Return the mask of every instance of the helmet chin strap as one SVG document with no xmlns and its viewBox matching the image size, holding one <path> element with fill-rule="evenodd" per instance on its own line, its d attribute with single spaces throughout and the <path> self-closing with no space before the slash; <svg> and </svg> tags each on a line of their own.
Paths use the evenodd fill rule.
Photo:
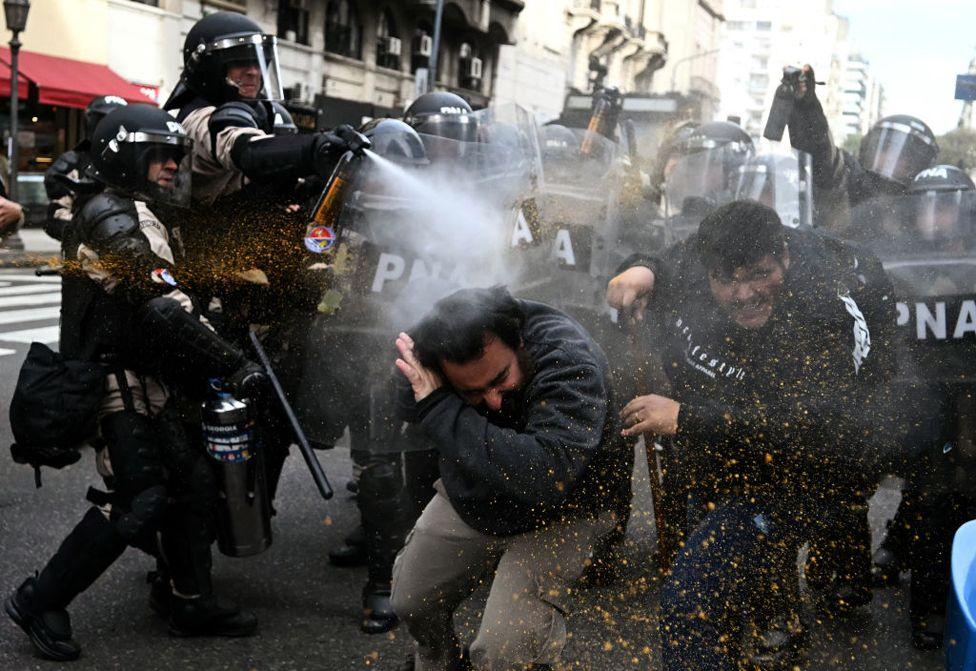
<svg viewBox="0 0 976 671">
<path fill-rule="evenodd" d="M 244 85 L 242 82 L 233 80 L 229 77 L 225 77 L 225 83 L 236 90 L 239 97 L 243 100 L 255 100 L 257 96 L 249 98 L 244 97 L 241 91 Z"/>
</svg>

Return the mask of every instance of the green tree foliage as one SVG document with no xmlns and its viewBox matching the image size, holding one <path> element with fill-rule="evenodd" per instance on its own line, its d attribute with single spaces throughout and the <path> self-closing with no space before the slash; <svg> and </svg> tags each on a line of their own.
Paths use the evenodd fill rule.
<svg viewBox="0 0 976 671">
<path fill-rule="evenodd" d="M 859 153 L 859 149 L 862 137 L 856 133 L 852 133 L 846 136 L 842 144 L 842 149 L 857 157 Z"/>
<path fill-rule="evenodd" d="M 955 129 L 937 138 L 940 151 L 937 161 L 941 164 L 954 165 L 971 174 L 976 168 L 976 131 L 967 129 Z"/>
</svg>

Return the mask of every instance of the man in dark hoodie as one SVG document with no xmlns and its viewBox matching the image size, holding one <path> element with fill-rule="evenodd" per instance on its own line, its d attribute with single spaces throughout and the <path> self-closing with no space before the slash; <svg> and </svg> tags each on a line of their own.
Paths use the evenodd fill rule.
<svg viewBox="0 0 976 671">
<path fill-rule="evenodd" d="M 401 333 L 396 342 L 400 357 L 395 364 L 410 383 L 415 401 L 415 420 L 438 448 L 441 479 L 434 485 L 437 492 L 417 522 L 394 566 L 393 607 L 417 642 L 416 670 L 543 668 L 558 662 L 567 637 L 564 615 L 572 604 L 574 584 L 590 559 L 595 541 L 613 527 L 616 496 L 626 495 L 632 460 L 620 436 L 606 358 L 591 337 L 571 318 L 547 305 L 513 299 L 504 287 L 462 290 L 440 301 L 410 335 Z M 468 661 L 453 630 L 452 613 L 496 564 L 490 595 Z"/>
<path fill-rule="evenodd" d="M 608 303 L 639 316 L 650 306 L 673 390 L 672 398 L 649 394 L 632 400 L 621 413 L 627 435 L 648 432 L 673 437 L 675 457 L 685 463 L 695 482 L 687 540 L 663 589 L 660 625 L 665 669 L 736 670 L 740 655 L 767 642 L 745 640 L 742 623 L 765 628 L 774 617 L 784 617 L 784 593 L 795 597 L 797 548 L 806 540 L 836 527 L 832 521 L 852 492 L 867 486 L 883 455 L 878 432 L 895 363 L 890 343 L 894 304 L 891 295 L 861 278 L 876 275 L 876 261 L 815 233 L 785 228 L 774 210 L 753 201 L 737 201 L 716 210 L 704 219 L 697 234 L 658 258 L 637 258 L 608 286 Z M 781 631 L 802 630 L 795 605 Z"/>
</svg>

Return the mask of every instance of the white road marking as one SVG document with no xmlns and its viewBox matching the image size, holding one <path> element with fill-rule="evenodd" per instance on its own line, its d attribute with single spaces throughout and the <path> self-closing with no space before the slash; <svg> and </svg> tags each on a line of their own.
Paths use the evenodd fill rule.
<svg viewBox="0 0 976 671">
<path fill-rule="evenodd" d="M 60 315 L 60 307 L 44 307 L 42 308 L 36 308 L 20 310 L 13 310 L 0 312 L 0 324 L 16 324 L 22 322 L 38 321 L 52 319 L 58 319 Z"/>
<path fill-rule="evenodd" d="M 44 284 L 24 285 L 12 286 L 8 283 L 0 282 L 0 296 L 31 294 L 50 292 L 56 289 L 48 284 Z"/>
<path fill-rule="evenodd" d="M 36 283 L 61 283 L 61 276 L 39 276 L 24 274 L 0 274 L 0 279 L 5 280 L 22 281 Z"/>
<path fill-rule="evenodd" d="M 8 332 L 0 332 L 0 341 L 27 343 L 37 342 L 46 343 L 54 343 L 59 341 L 59 327 L 56 325 L 45 327 Z"/>
<path fill-rule="evenodd" d="M 61 303 L 61 295 L 58 291 L 57 293 L 48 293 L 36 295 L 16 296 L 0 297 L 0 308 L 20 306 L 39 305 L 57 303 Z"/>
<path fill-rule="evenodd" d="M 13 354 L 17 352 L 17 350 L 8 349 L 2 348 L 0 348 L 0 357 L 9 355 Z"/>
</svg>

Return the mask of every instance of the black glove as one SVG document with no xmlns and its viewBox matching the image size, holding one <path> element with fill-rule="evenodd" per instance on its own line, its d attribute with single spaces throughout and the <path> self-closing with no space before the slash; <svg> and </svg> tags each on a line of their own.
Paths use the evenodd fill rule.
<svg viewBox="0 0 976 671">
<path fill-rule="evenodd" d="M 320 133 L 315 138 L 315 144 L 313 149 L 316 172 L 327 177 L 331 174 L 337 162 L 342 155 L 350 151 L 357 155 L 362 155 L 365 150 L 372 147 L 371 140 L 348 125 L 343 124 L 337 127 L 331 132 Z"/>
<path fill-rule="evenodd" d="M 224 387 L 237 397 L 246 398 L 259 398 L 267 388 L 268 378 L 263 368 L 256 363 L 246 360 L 241 366 L 224 380 Z"/>
<path fill-rule="evenodd" d="M 333 132 L 345 146 L 345 150 L 350 151 L 358 155 L 362 155 L 365 150 L 372 148 L 372 143 L 370 139 L 347 124 L 343 124 L 336 127 Z"/>
<path fill-rule="evenodd" d="M 804 65 L 799 75 L 795 92 L 797 104 L 802 107 L 810 107 L 819 102 L 816 93 L 816 78 L 812 66 L 808 65 Z"/>
</svg>

